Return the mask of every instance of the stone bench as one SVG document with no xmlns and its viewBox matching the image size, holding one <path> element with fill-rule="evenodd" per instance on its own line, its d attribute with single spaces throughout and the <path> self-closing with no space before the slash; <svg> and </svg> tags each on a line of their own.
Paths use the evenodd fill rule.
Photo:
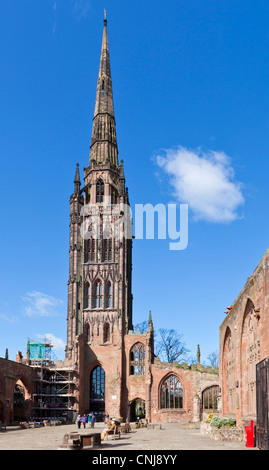
<svg viewBox="0 0 269 470">
<path fill-rule="evenodd" d="M 82 448 L 93 447 L 102 445 L 101 444 L 101 433 L 93 433 L 89 434 L 81 434 L 80 437 Z"/>
<path fill-rule="evenodd" d="M 101 445 L 101 433 L 94 433 L 80 434 L 77 432 L 72 432 L 64 435 L 63 440 L 63 444 L 57 448 L 60 450 L 79 450 L 92 448 Z"/>
<path fill-rule="evenodd" d="M 148 423 L 147 425 L 147 429 L 157 429 L 161 430 L 162 428 L 162 424 Z"/>
</svg>

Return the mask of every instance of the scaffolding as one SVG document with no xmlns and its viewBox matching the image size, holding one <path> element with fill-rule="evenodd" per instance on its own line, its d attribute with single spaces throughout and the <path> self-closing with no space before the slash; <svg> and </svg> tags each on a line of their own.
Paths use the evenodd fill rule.
<svg viewBox="0 0 269 470">
<path fill-rule="evenodd" d="M 52 350 L 53 345 L 45 339 L 43 342 L 39 342 L 28 340 L 27 345 L 27 353 L 29 364 L 35 371 L 33 393 L 32 420 L 40 421 L 47 420 L 51 421 L 56 420 L 63 420 L 67 422 L 73 422 L 75 417 L 74 406 L 74 369 L 67 367 L 57 367 L 57 362 L 53 361 L 52 358 L 57 359 Z"/>
<path fill-rule="evenodd" d="M 32 340 L 28 339 L 27 344 L 27 355 L 29 359 L 31 365 L 36 365 L 40 364 L 45 365 L 49 365 L 52 361 L 53 363 L 52 356 L 54 356 L 56 360 L 57 359 L 52 350 L 53 346 L 52 343 L 44 338 L 43 342 L 39 342 Z"/>
</svg>

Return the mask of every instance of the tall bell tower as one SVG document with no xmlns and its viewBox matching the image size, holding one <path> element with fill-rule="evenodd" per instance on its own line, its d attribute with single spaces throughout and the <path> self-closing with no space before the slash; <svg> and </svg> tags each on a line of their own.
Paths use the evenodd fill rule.
<svg viewBox="0 0 269 470">
<path fill-rule="evenodd" d="M 80 376 L 80 412 L 87 410 L 100 412 L 108 410 L 107 396 L 113 397 L 113 401 L 109 405 L 109 409 L 117 416 L 121 415 L 122 392 L 125 388 L 125 372 L 124 337 L 132 327 L 132 294 L 131 289 L 132 273 L 132 236 L 116 236 L 110 225 L 121 218 L 129 207 L 128 188 L 125 187 L 123 161 L 118 162 L 118 147 L 116 133 L 107 29 L 107 20 L 105 16 L 98 78 L 90 149 L 89 164 L 84 170 L 84 183 L 82 189 L 78 165 L 77 165 L 74 182 L 74 192 L 70 198 L 70 254 L 68 292 L 67 343 L 66 356 L 78 368 Z M 99 217 L 99 233 L 93 230 L 92 208 Z M 108 217 L 107 207 L 112 208 L 112 216 Z M 103 382 L 103 390 L 99 389 Z M 115 207 L 118 211 L 113 211 Z"/>
</svg>

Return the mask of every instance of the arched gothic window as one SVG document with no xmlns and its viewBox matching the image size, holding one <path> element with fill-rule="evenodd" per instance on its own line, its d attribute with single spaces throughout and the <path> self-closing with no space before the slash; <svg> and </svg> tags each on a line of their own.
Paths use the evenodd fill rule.
<svg viewBox="0 0 269 470">
<path fill-rule="evenodd" d="M 103 308 L 103 286 L 101 281 L 99 280 L 95 282 L 94 299 L 94 307 L 97 308 Z"/>
<path fill-rule="evenodd" d="M 132 347 L 130 351 L 130 375 L 145 375 L 145 346 L 141 343 L 137 343 L 132 346 Z"/>
<path fill-rule="evenodd" d="M 102 180 L 100 178 L 97 182 L 96 187 L 96 202 L 98 203 L 102 203 L 104 198 L 104 184 Z"/>
<path fill-rule="evenodd" d="M 90 404 L 89 406 L 91 411 L 104 412 L 105 410 L 105 372 L 101 366 L 97 366 L 92 370 L 90 377 Z"/>
<path fill-rule="evenodd" d="M 107 308 L 111 308 L 112 306 L 112 287 L 110 282 L 108 282 L 107 285 L 107 290 L 106 294 L 107 300 Z"/>
<path fill-rule="evenodd" d="M 180 381 L 177 376 L 171 374 L 171 375 L 164 380 L 161 386 L 160 393 L 160 407 L 166 409 L 174 409 L 183 408 L 183 389 Z"/>
<path fill-rule="evenodd" d="M 103 239 L 103 257 L 104 261 L 112 261 L 112 238 L 106 238 L 108 239 Z"/>
<path fill-rule="evenodd" d="M 87 260 L 90 261 L 95 261 L 96 244 L 96 240 L 94 238 L 90 238 L 87 243 L 88 245 L 88 256 Z"/>
<path fill-rule="evenodd" d="M 203 410 L 209 412 L 209 411 L 214 413 L 218 411 L 218 393 L 219 387 L 217 386 L 211 386 L 204 390 L 202 396 Z"/>
</svg>

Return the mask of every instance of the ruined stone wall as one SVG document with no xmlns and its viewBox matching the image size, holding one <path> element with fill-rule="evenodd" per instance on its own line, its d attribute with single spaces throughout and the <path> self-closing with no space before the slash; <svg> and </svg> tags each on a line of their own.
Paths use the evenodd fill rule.
<svg viewBox="0 0 269 470">
<path fill-rule="evenodd" d="M 226 318 L 220 327 L 220 379 L 222 407 L 222 415 L 233 414 L 239 424 L 256 416 L 256 364 L 268 357 L 269 353 L 269 259 L 269 250 L 265 255 L 251 276 L 247 280 L 246 284 L 233 304 Z"/>
<path fill-rule="evenodd" d="M 118 343 L 101 345 L 96 342 L 89 344 L 82 342 L 81 365 L 79 369 L 80 381 L 79 391 L 80 399 L 80 413 L 88 412 L 89 400 L 89 384 L 91 371 L 99 364 L 105 370 L 106 378 L 105 407 L 110 416 L 121 417 L 129 420 L 132 415 L 131 409 L 137 399 L 145 401 L 146 417 L 149 422 L 196 422 L 201 420 L 202 393 L 206 388 L 219 384 L 218 371 L 200 364 L 181 364 L 175 362 L 171 364 L 162 362 L 157 358 L 152 358 L 152 332 L 143 333 L 130 331 L 123 339 L 123 347 L 121 348 Z M 183 409 L 162 409 L 160 402 L 160 388 L 164 380 L 172 374 L 179 378 L 183 388 Z M 130 354 L 133 346 L 138 344 L 144 346 L 145 350 L 144 374 L 131 373 L 132 362 Z"/>
<path fill-rule="evenodd" d="M 30 417 L 31 413 L 31 398 L 34 373 L 33 369 L 26 365 L 6 359 L 0 358 L 0 405 L 2 421 L 6 424 L 12 423 L 13 418 L 14 392 L 14 388 L 17 382 L 18 383 L 23 386 L 25 395 L 25 408 L 24 410 L 26 419 Z"/>
<path fill-rule="evenodd" d="M 201 412 L 202 394 L 205 389 L 214 385 L 218 385 L 219 381 L 217 370 L 215 372 L 211 367 L 207 368 L 199 364 L 193 364 L 190 366 L 187 364 L 179 364 L 175 362 L 172 364 L 161 362 L 157 357 L 152 366 L 152 385 L 151 390 L 152 422 L 198 422 L 201 418 Z M 178 377 L 183 387 L 183 405 L 182 409 L 173 410 L 171 409 L 162 409 L 160 401 L 160 387 L 164 380 L 172 374 Z"/>
</svg>

